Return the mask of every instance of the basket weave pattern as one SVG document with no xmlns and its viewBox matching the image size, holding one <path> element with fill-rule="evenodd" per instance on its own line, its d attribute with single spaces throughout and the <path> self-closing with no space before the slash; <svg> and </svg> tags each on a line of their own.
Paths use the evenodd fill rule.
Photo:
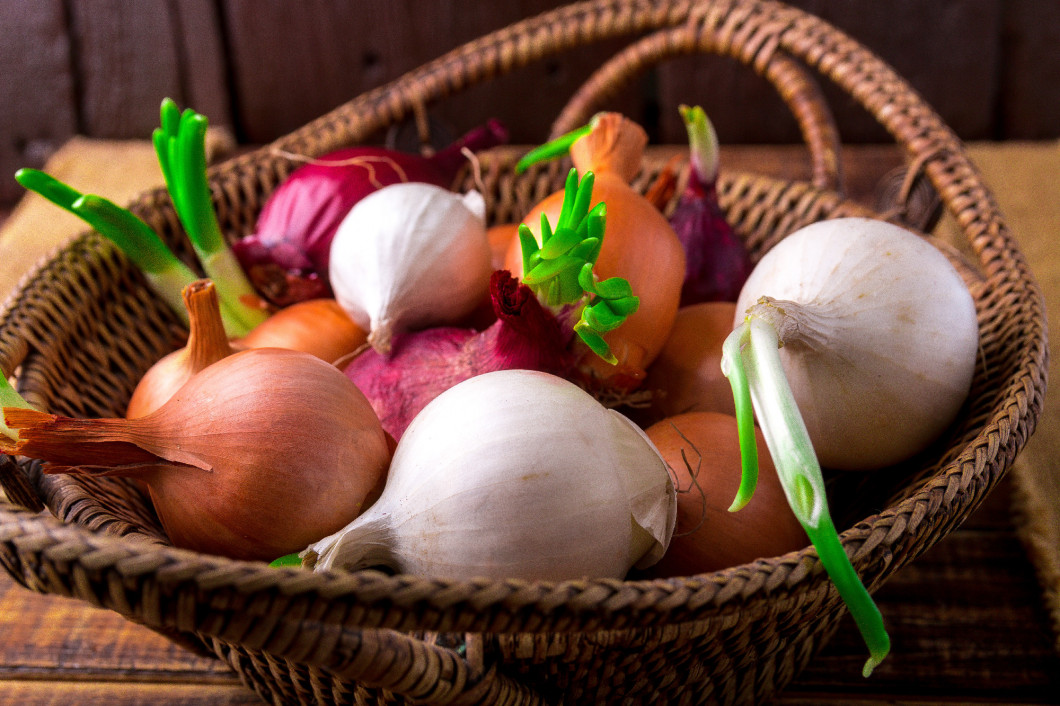
<svg viewBox="0 0 1060 706">
<path fill-rule="evenodd" d="M 76 597 L 117 612 L 229 663 L 265 700 L 288 703 L 523 703 L 758 702 L 792 680 L 836 626 L 844 608 L 811 548 L 715 573 L 667 580 L 501 581 L 445 581 L 372 572 L 319 574 L 203 555 L 170 547 L 145 497 L 128 481 L 42 475 L 34 462 L 0 465 L 10 504 L 0 505 L 0 562 L 15 579 L 32 590 Z M 636 73 L 673 56 L 701 52 L 732 56 L 771 81 L 796 117 L 809 148 L 813 178 L 808 184 L 750 174 L 724 174 L 718 189 L 728 216 L 757 257 L 795 228 L 823 218 L 868 213 L 843 198 L 839 137 L 812 73 L 826 77 L 864 105 L 926 175 L 965 236 L 973 259 L 962 269 L 977 302 L 983 351 L 970 399 L 955 428 L 891 486 L 882 485 L 840 534 L 844 546 L 870 591 L 961 523 L 999 481 L 1034 429 L 1044 396 L 1047 347 L 1041 294 L 999 211 L 956 136 L 892 70 L 855 41 L 810 15 L 778 3 L 752 0 L 661 2 L 591 0 L 531 18 L 467 44 L 388 85 L 362 95 L 271 145 L 211 169 L 210 178 L 221 227 L 230 239 L 251 233 L 263 201 L 295 166 L 281 151 L 314 156 L 365 140 L 453 93 L 585 43 L 630 36 L 631 44 L 596 72 L 569 103 L 552 128 L 556 134 L 580 123 Z M 119 416 L 138 379 L 154 361 L 180 344 L 186 331 L 128 262 L 98 235 L 88 232 L 43 265 L 0 310 L 0 366 L 32 405 L 71 416 Z M 514 149 L 485 153 L 455 186 L 483 190 L 492 222 L 512 221 L 561 184 L 565 164 L 551 164 L 514 176 Z M 189 263 L 195 262 L 168 197 L 160 191 L 143 195 L 132 207 Z M 650 150 L 637 185 L 648 184 L 664 163 Z"/>
</svg>

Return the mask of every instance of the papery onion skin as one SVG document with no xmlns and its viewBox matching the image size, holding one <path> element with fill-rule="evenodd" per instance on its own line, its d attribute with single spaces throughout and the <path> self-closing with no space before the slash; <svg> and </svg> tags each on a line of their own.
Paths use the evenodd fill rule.
<svg viewBox="0 0 1060 706">
<path fill-rule="evenodd" d="M 784 370 L 821 466 L 834 469 L 867 470 L 895 464 L 924 449 L 952 423 L 968 395 L 978 355 L 978 325 L 974 300 L 957 271 L 939 250 L 921 237 L 899 226 L 867 218 L 845 218 L 815 223 L 788 236 L 761 259 L 739 295 L 734 326 L 741 324 L 746 315 L 757 316 L 777 326 Z"/>
<path fill-rule="evenodd" d="M 646 571 L 649 577 L 683 576 L 719 570 L 799 549 L 809 544 L 806 534 L 788 505 L 774 467 L 770 461 L 762 434 L 756 432 L 761 467 L 755 495 L 744 508 L 731 513 L 729 506 L 739 487 L 741 475 L 741 457 L 735 416 L 713 412 L 693 412 L 673 416 L 653 424 L 645 431 L 676 475 L 677 521 L 671 542 L 663 559 Z"/>
<path fill-rule="evenodd" d="M 45 471 L 135 477 L 146 483 L 164 529 L 174 546 L 241 559 L 269 560 L 298 550 L 349 523 L 373 500 L 384 480 L 391 455 L 386 436 L 366 399 L 337 368 L 309 354 L 276 348 L 240 351 L 200 371 L 155 413 L 136 419 L 72 419 L 25 410 L 22 416 L 5 407 L 5 414 L 19 430 L 18 453 L 47 461 Z"/>
<path fill-rule="evenodd" d="M 648 565 L 661 557 L 674 524 L 676 505 L 671 479 L 657 451 L 639 428 L 568 381 L 537 371 L 513 370 L 483 374 L 465 381 L 439 396 L 418 415 L 398 444 L 385 489 L 372 508 L 337 535 L 318 542 L 303 553 L 306 564 L 320 570 L 383 565 L 404 572 L 443 578 L 520 578 L 528 580 L 561 580 L 585 577 L 623 577 L 633 564 Z"/>
</svg>

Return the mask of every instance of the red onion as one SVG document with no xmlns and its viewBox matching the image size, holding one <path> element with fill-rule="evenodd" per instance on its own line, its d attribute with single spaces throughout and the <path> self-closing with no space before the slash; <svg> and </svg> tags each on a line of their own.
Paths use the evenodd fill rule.
<svg viewBox="0 0 1060 706">
<path fill-rule="evenodd" d="M 713 129 L 702 108 L 681 106 L 681 113 L 687 127 L 690 141 L 691 165 L 688 182 L 670 218 L 670 223 L 684 247 L 686 256 L 686 274 L 681 293 L 680 306 L 709 301 L 735 301 L 752 268 L 752 262 L 744 244 L 726 219 L 718 202 L 716 187 L 717 167 L 717 139 Z"/>
<path fill-rule="evenodd" d="M 235 243 L 233 248 L 241 264 L 259 290 L 274 303 L 281 306 L 306 299 L 331 296 L 328 274 L 330 245 L 338 226 L 349 211 L 360 199 L 386 185 L 404 182 L 424 182 L 448 188 L 466 159 L 463 150 L 480 151 L 508 141 L 507 130 L 498 120 L 491 120 L 429 157 L 375 146 L 358 146 L 331 152 L 296 169 L 267 200 L 258 218 L 256 232 Z"/>
<path fill-rule="evenodd" d="M 482 332 L 469 328 L 437 327 L 395 336 L 390 354 L 384 355 L 368 348 L 345 367 L 345 373 L 367 397 L 387 432 L 398 440 L 415 416 L 427 403 L 457 383 L 487 372 L 512 369 L 528 369 L 562 375 L 572 369 L 574 358 L 567 348 L 573 335 L 568 327 L 562 327 L 556 317 L 544 308 L 528 286 L 522 284 L 506 270 L 498 270 L 490 277 L 490 297 L 497 320 Z"/>
</svg>

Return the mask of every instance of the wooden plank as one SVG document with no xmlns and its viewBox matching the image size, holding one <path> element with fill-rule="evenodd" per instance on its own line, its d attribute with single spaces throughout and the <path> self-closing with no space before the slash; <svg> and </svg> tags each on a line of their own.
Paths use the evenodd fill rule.
<svg viewBox="0 0 1060 706">
<path fill-rule="evenodd" d="M 1044 139 L 1057 137 L 1060 131 L 1060 52 L 1055 51 L 1060 41 L 1060 3 L 1031 0 L 1011 0 L 1004 5 L 1004 22 L 1001 93 L 998 102 L 1001 136 L 1007 139 Z"/>
<path fill-rule="evenodd" d="M 1000 8 L 999 0 L 972 0 L 962 3 L 925 3 L 912 0 L 878 3 L 871 0 L 795 0 L 791 3 L 833 24 L 889 62 L 941 115 L 965 139 L 990 138 L 994 133 L 993 113 L 996 94 Z M 712 117 L 722 141 L 780 143 L 800 140 L 796 124 L 768 82 L 731 59 L 708 56 L 682 59 L 660 67 L 659 78 L 661 114 L 660 137 L 665 141 L 681 141 L 684 129 L 675 109 L 680 102 L 700 102 Z M 853 99 L 822 77 L 822 84 L 845 142 L 881 142 L 889 139 L 884 130 Z"/>
<path fill-rule="evenodd" d="M 67 34 L 62 0 L 44 0 L 28 3 L 23 0 L 0 0 L 0 26 L 4 30 L 0 45 L 0 102 L 4 116 L 0 127 L 0 203 L 11 204 L 25 192 L 13 179 L 14 171 L 24 166 L 40 168 L 55 150 L 77 131 L 76 114 L 74 108 L 74 82 L 70 67 L 70 46 Z"/>
<path fill-rule="evenodd" d="M 114 682 L 66 682 L 62 683 L 0 680 L 0 703 L 24 706 L 68 706 L 72 704 L 107 704 L 111 706 L 141 706 L 145 704 L 172 706 L 260 706 L 263 702 L 255 693 L 238 683 L 222 685 L 141 683 L 123 680 Z"/>
<path fill-rule="evenodd" d="M 136 674 L 160 681 L 193 680 L 199 682 L 230 683 L 234 675 L 222 661 L 190 652 L 150 629 L 129 621 L 113 611 L 96 608 L 84 602 L 60 596 L 36 594 L 16 584 L 7 573 L 0 574 L 0 633 L 5 637 L 0 642 L 0 680 L 21 679 L 112 679 L 117 674 Z"/>
<path fill-rule="evenodd" d="M 78 53 L 76 58 L 81 115 L 81 128 L 85 134 L 97 137 L 147 139 L 158 124 L 158 109 L 163 98 L 171 97 L 184 107 L 196 101 L 195 107 L 221 124 L 229 122 L 223 78 L 224 74 L 216 16 L 211 13 L 209 3 L 198 0 L 184 5 L 166 0 L 73 0 L 70 4 L 71 33 Z"/>
<path fill-rule="evenodd" d="M 367 0 L 354 4 L 314 0 L 302 3 L 264 3 L 253 0 L 224 0 L 224 19 L 231 55 L 234 90 L 239 107 L 239 135 L 250 142 L 266 142 L 292 130 L 365 91 L 388 82 L 470 40 L 563 3 L 558 0 L 525 0 L 521 2 L 477 4 L 473 12 L 458 3 L 419 3 L 408 0 Z M 600 61 L 613 52 L 613 46 L 574 52 L 561 60 L 545 61 L 484 86 L 472 87 L 440 108 L 436 114 L 458 134 L 490 117 L 502 116 L 512 133 L 512 142 L 535 143 L 543 140 L 553 119 L 568 97 Z"/>
</svg>

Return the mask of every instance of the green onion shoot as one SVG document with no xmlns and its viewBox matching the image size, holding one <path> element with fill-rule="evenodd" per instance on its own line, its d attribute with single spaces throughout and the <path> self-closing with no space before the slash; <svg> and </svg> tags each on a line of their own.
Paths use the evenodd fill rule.
<svg viewBox="0 0 1060 706">
<path fill-rule="evenodd" d="M 890 651 L 890 641 L 880 611 L 854 569 L 842 545 L 828 510 L 823 475 L 804 422 L 783 371 L 776 331 L 771 325 L 750 316 L 730 334 L 723 347 L 722 367 L 734 389 L 741 449 L 754 448 L 754 421 L 749 400 L 753 399 L 763 433 L 788 502 L 816 550 L 825 569 L 851 614 L 871 654 L 862 669 L 866 678 Z M 744 453 L 744 476 L 731 510 L 741 508 L 753 493 L 757 472 L 757 457 L 750 458 Z"/>
<path fill-rule="evenodd" d="M 590 171 L 579 181 L 576 169 L 570 169 L 565 183 L 564 198 L 554 229 L 544 213 L 541 218 L 541 245 L 527 225 L 521 224 L 518 232 L 522 251 L 523 283 L 530 287 L 544 305 L 554 310 L 581 303 L 580 317 L 573 330 L 589 348 L 606 361 L 616 365 L 617 360 L 604 338 L 604 334 L 619 327 L 639 307 L 639 299 L 633 293 L 628 281 L 619 277 L 599 281 L 592 269 L 599 255 L 606 225 L 606 206 L 603 202 L 589 209 L 595 176 Z"/>
<path fill-rule="evenodd" d="M 168 98 L 161 103 L 160 126 L 152 133 L 153 142 L 165 181 L 178 216 L 207 276 L 213 280 L 223 307 L 228 309 L 242 325 L 244 335 L 264 320 L 268 313 L 254 304 L 258 298 L 220 229 L 206 176 L 205 138 L 208 124 L 207 118 L 189 108 L 181 112 L 173 100 Z"/>
</svg>

